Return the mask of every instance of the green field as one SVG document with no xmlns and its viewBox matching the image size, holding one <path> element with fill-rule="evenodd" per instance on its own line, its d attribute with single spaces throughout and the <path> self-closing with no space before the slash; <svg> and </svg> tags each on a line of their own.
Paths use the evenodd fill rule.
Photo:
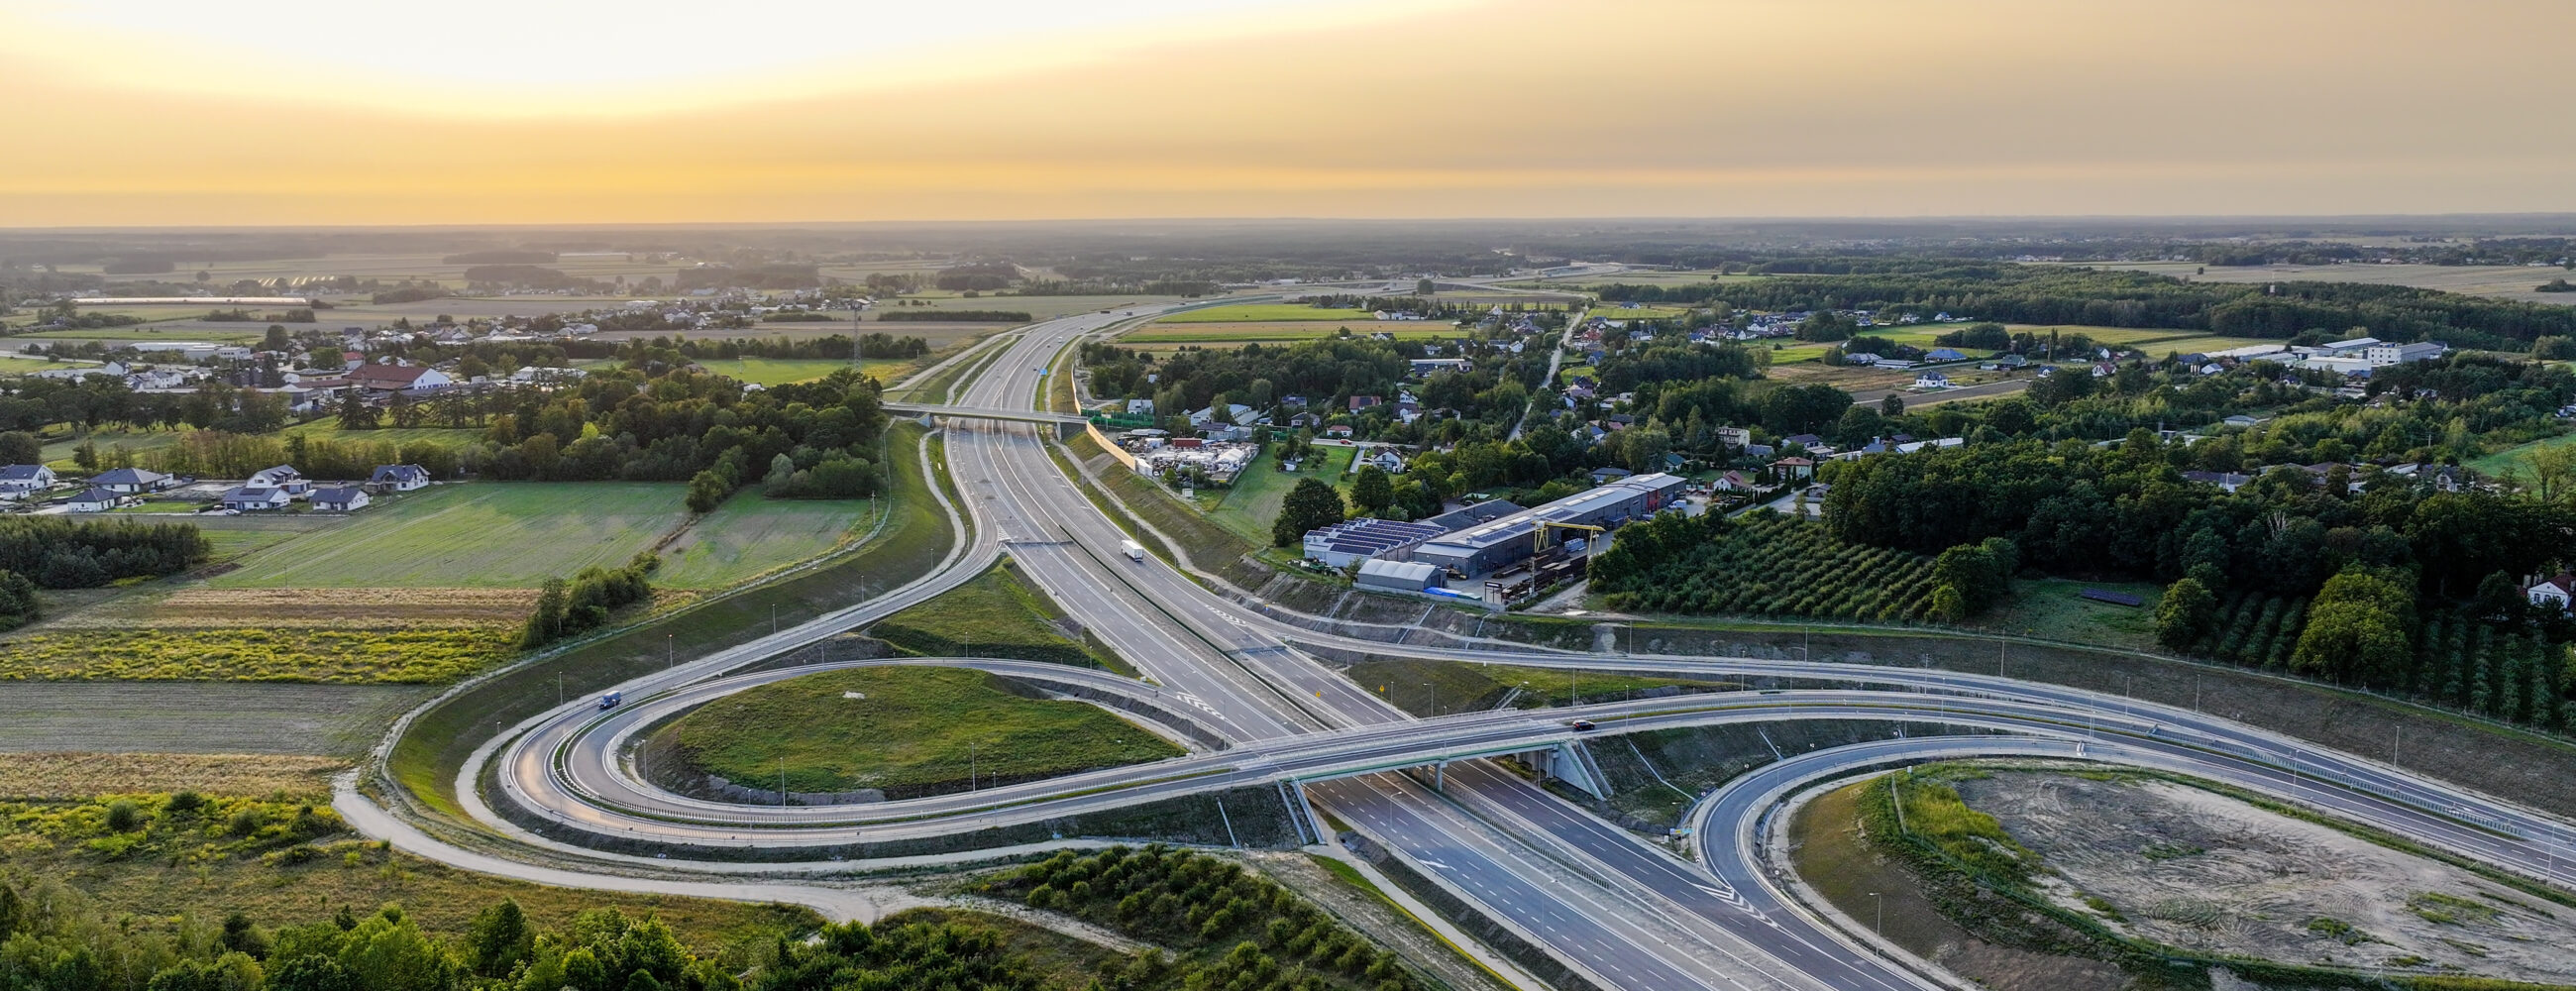
<svg viewBox="0 0 2576 991">
<path fill-rule="evenodd" d="M 1185 311 L 1160 318 L 1156 323 L 1179 324 L 1251 322 L 1288 322 L 1311 321 L 1375 322 L 1371 311 L 1346 308 L 1325 308 L 1293 303 L 1241 304 L 1217 306 Z"/>
<path fill-rule="evenodd" d="M 77 367 L 71 362 L 60 362 L 38 357 L 19 355 L 0 354 L 0 375 L 12 375 L 40 371 L 52 368 L 64 368 Z"/>
<path fill-rule="evenodd" d="M 2507 448 L 2470 462 L 2466 466 L 2481 475 L 2498 478 L 2509 473 L 2527 482 L 2531 479 L 2530 458 L 2537 449 L 2576 443 L 2576 433 L 2569 433 Z"/>
<path fill-rule="evenodd" d="M 647 548 L 687 519 L 684 484 L 582 482 L 578 483 L 483 483 L 442 486 L 385 500 L 325 538 L 287 542 L 247 555 L 237 570 L 212 580 L 218 587 L 528 587 L 596 565 L 614 567 Z"/>
<path fill-rule="evenodd" d="M 1680 319 L 1689 315 L 1686 309 L 1646 305 L 1635 308 L 1627 308 L 1612 304 L 1594 307 L 1590 312 L 1591 316 L 1614 321 L 1637 320 L 1665 320 Z"/>
<path fill-rule="evenodd" d="M 702 359 L 696 363 L 709 371 L 751 384 L 770 386 L 816 380 L 853 363 L 837 359 L 789 359 L 748 358 L 731 360 Z M 861 372 L 885 383 L 910 372 L 918 364 L 911 360 L 869 360 L 858 363 Z"/>
<path fill-rule="evenodd" d="M 1332 338 L 1347 328 L 1353 337 L 1364 339 L 1375 333 L 1387 333 L 1400 340 L 1420 340 L 1461 337 L 1463 332 L 1446 321 L 1364 322 L 1342 323 L 1323 321 L 1257 322 L 1213 324 L 1150 324 L 1121 336 L 1120 343 L 1129 345 L 1224 344 L 1291 342 Z"/>
<path fill-rule="evenodd" d="M 51 330 L 26 336 L 49 340 L 148 341 L 160 340 L 230 344 L 253 342 L 263 339 L 266 324 L 243 323 L 237 331 L 228 323 L 224 329 L 190 328 L 164 328 L 147 324 L 122 327 L 85 329 Z"/>
<path fill-rule="evenodd" d="M 651 580 L 657 586 L 684 589 L 722 588 L 744 581 L 769 571 L 828 553 L 847 540 L 862 536 L 874 523 L 876 502 L 864 500 L 771 500 L 752 488 L 734 496 L 703 517 L 664 549 L 664 563 Z"/>
<path fill-rule="evenodd" d="M 57 424 L 39 433 L 44 440 L 42 458 L 59 472 L 74 469 L 74 452 L 84 438 L 91 440 L 103 455 L 121 446 L 132 452 L 141 452 L 177 443 L 185 430 L 157 430 L 135 431 L 119 428 L 106 428 L 86 434 L 79 433 L 69 427 Z"/>
<path fill-rule="evenodd" d="M 414 427 L 410 428 L 382 427 L 377 429 L 353 431 L 340 429 L 338 416 L 324 416 L 315 420 L 289 426 L 278 432 L 282 435 L 347 442 L 391 443 L 396 444 L 429 443 L 445 445 L 456 445 L 477 442 L 486 437 L 486 430 L 476 428 Z M 173 432 L 165 435 L 174 439 L 179 435 Z"/>
<path fill-rule="evenodd" d="M 759 686 L 709 703 L 654 733 L 654 745 L 672 747 L 685 765 L 749 786 L 811 793 L 883 788 L 890 798 L 968 790 L 970 779 L 988 786 L 1168 758 L 1183 753 L 1179 747 L 1088 702 L 1026 698 L 984 672 L 942 668 L 870 667 L 820 673 Z"/>
<path fill-rule="evenodd" d="M 1266 449 L 1238 477 L 1233 487 L 1226 490 L 1208 514 L 1210 520 L 1258 546 L 1270 545 L 1271 528 L 1287 492 L 1302 478 L 1316 478 L 1346 490 L 1349 482 L 1344 473 L 1356 455 L 1357 448 L 1317 446 L 1297 473 L 1278 472 L 1273 449 Z"/>
<path fill-rule="evenodd" d="M 2014 581 L 2012 595 L 1966 625 L 2001 633 L 2032 636 L 2132 650 L 2160 651 L 2156 638 L 2155 611 L 2163 590 L 2158 584 L 2135 582 L 2079 582 L 2064 578 Z M 2088 588 L 2131 594 L 2143 600 L 2144 606 L 2130 607 L 2081 599 L 2077 593 Z"/>
<path fill-rule="evenodd" d="M 1041 593 L 1023 581 L 1007 561 L 971 581 L 874 624 L 867 633 L 915 656 L 970 656 L 1011 658 L 1108 669 L 1130 674 L 1134 671 L 1104 645 L 1087 637 L 1076 641 L 1052 624 L 1064 615 Z"/>
</svg>

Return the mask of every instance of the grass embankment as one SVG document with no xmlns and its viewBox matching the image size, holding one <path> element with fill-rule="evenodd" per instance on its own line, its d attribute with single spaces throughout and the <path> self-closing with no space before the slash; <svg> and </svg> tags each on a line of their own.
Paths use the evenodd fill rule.
<svg viewBox="0 0 2576 991">
<path fill-rule="evenodd" d="M 1210 519 L 1152 481 L 1128 470 L 1111 459 L 1086 433 L 1065 442 L 1074 457 L 1081 458 L 1100 479 L 1100 487 L 1094 487 L 1088 479 L 1080 479 L 1084 491 L 1115 523 L 1134 532 L 1131 517 L 1142 519 L 1156 531 L 1184 545 L 1194 565 L 1245 588 L 1258 588 L 1271 577 L 1268 569 L 1243 560 L 1268 543 L 1249 541 Z M 1140 542 L 1168 553 L 1161 540 L 1140 536 Z"/>
<path fill-rule="evenodd" d="M 957 536 L 919 469 L 921 449 L 927 443 L 940 472 L 946 471 L 938 443 L 917 426 L 903 422 L 890 430 L 888 519 L 876 538 L 852 553 L 802 572 L 694 604 L 688 610 L 611 634 L 493 678 L 422 712 L 391 751 L 387 767 L 400 786 L 434 809 L 454 814 L 454 777 L 468 753 L 499 728 L 554 706 L 558 677 L 565 692 L 580 695 L 665 667 L 670 656 L 698 656 L 766 634 L 774 620 L 783 628 L 854 604 L 863 578 L 870 589 L 883 589 L 926 573 L 951 549 Z"/>
<path fill-rule="evenodd" d="M 1181 748 L 1099 707 L 1082 702 L 1028 697 L 987 672 L 951 668 L 871 667 L 824 672 L 770 683 L 710 702 L 656 731 L 656 743 L 670 747 L 689 770 L 721 776 L 740 785 L 812 794 L 880 788 L 891 798 L 954 792 L 1179 756 Z"/>
<path fill-rule="evenodd" d="M 69 800 L 0 802 L 0 876 L 53 881 L 83 892 L 116 924 L 163 932 L 240 912 L 262 927 L 327 919 L 342 907 L 362 917 L 389 903 L 397 903 L 428 932 L 452 938 L 462 936 L 475 913 L 504 898 L 515 899 L 540 927 L 559 928 L 581 911 L 603 907 L 660 916 L 684 942 L 705 953 L 746 938 L 783 938 L 819 925 L 820 919 L 805 909 L 699 899 L 545 887 L 457 870 L 354 837 L 327 806 L 324 792 L 297 788 L 266 795 L 116 794 Z"/>
<path fill-rule="evenodd" d="M 1394 952 L 1370 946 L 1367 940 L 1280 884 L 1213 855 L 1157 847 L 1117 847 L 1079 857 L 1070 851 L 1000 876 L 983 890 L 1172 949 L 1178 958 L 1173 969 L 1189 974 L 1177 983 L 1184 987 L 1286 987 L 1338 991 L 1409 991 L 1426 985 Z M 1139 986 L 1159 986 L 1153 975 L 1142 975 Z"/>
<path fill-rule="evenodd" d="M 1133 677 L 1135 670 L 1085 631 L 1078 639 L 1067 634 L 1064 614 L 1042 594 L 1024 582 L 1013 564 L 1006 561 L 976 578 L 929 601 L 899 612 L 871 626 L 867 633 L 915 656 L 969 656 L 1010 658 L 1107 669 Z"/>
</svg>

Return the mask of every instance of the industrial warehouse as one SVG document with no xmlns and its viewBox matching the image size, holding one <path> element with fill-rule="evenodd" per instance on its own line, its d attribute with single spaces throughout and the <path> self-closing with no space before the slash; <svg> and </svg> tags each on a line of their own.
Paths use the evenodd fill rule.
<svg viewBox="0 0 2576 991">
<path fill-rule="evenodd" d="M 1363 585 L 1417 591 L 1440 584 L 1442 578 L 1479 579 L 1526 561 L 1538 552 L 1543 528 L 1549 531 L 1549 543 L 1595 534 L 1678 505 L 1685 480 L 1670 474 L 1636 475 L 1533 508 L 1523 509 L 1508 503 L 1488 503 L 1417 522 L 1359 519 L 1307 532 L 1303 541 L 1306 557 L 1340 569 L 1361 565 L 1369 578 Z M 1428 568 L 1370 568 L 1368 562 L 1413 563 Z"/>
</svg>

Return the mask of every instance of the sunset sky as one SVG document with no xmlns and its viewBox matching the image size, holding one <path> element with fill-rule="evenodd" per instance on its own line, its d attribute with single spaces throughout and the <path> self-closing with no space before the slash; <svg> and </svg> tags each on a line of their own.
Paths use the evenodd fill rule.
<svg viewBox="0 0 2576 991">
<path fill-rule="evenodd" d="M 705 222 L 1142 217 L 1691 217 L 2576 212 L 2576 90 L 2569 77 L 2576 4 L 2563 0 L 2167 0 L 2130 4 L 2064 0 L 952 0 L 937 2 L 467 0 L 403 5 L 287 0 L 0 0 L 0 226 Z"/>
</svg>

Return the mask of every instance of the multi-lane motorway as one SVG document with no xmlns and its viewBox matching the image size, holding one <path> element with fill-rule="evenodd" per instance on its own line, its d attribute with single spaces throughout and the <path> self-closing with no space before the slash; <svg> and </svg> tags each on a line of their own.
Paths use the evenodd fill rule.
<svg viewBox="0 0 2576 991">
<path fill-rule="evenodd" d="M 2510 804 L 2220 719 L 2007 678 L 1841 664 L 1554 651 L 1495 643 L 1404 648 L 1284 619 L 1217 594 L 1157 558 L 1132 562 L 1117 551 L 1127 536 L 1050 457 L 1046 424 L 964 415 L 970 411 L 1030 412 L 1070 343 L 1151 311 L 1136 309 L 1051 320 L 989 342 L 972 357 L 986 368 L 943 403 L 947 462 L 968 536 L 935 573 L 832 616 L 622 687 L 630 704 L 603 714 L 579 702 L 521 723 L 479 750 L 458 778 L 461 804 L 489 830 L 568 860 L 584 856 L 579 845 L 539 837 L 484 803 L 474 785 L 489 766 L 516 819 L 539 817 L 567 831 L 659 842 L 672 851 L 661 868 L 740 872 L 742 864 L 691 862 L 689 848 L 820 847 L 958 833 L 1249 785 L 1293 782 L 1317 809 L 1364 834 L 1602 988 L 1924 988 L 1948 983 L 1938 970 L 1877 948 L 1795 904 L 1758 859 L 1764 817 L 1797 787 L 1875 766 L 1976 754 L 2067 756 L 2177 770 L 2264 790 L 2522 873 L 2566 883 L 2567 824 Z M 626 761 L 638 728 L 709 698 L 812 668 L 734 675 L 734 670 L 930 599 L 1006 555 L 1069 613 L 1141 670 L 1144 681 L 1014 662 L 953 659 L 1124 702 L 1197 748 L 1172 761 L 930 798 L 846 806 L 748 806 L 673 795 L 644 781 Z M 1577 744 L 1571 718 L 1593 719 L 1607 733 L 1720 723 L 1832 718 L 1968 727 L 2009 735 L 1915 737 L 1804 754 L 1749 773 L 1696 807 L 1701 863 L 1687 863 L 1479 758 Z M 1797 679 L 1846 687 L 1604 703 L 1537 716 L 1508 710 L 1415 720 L 1308 654 L 1308 647 L 1523 665 Z"/>
</svg>

